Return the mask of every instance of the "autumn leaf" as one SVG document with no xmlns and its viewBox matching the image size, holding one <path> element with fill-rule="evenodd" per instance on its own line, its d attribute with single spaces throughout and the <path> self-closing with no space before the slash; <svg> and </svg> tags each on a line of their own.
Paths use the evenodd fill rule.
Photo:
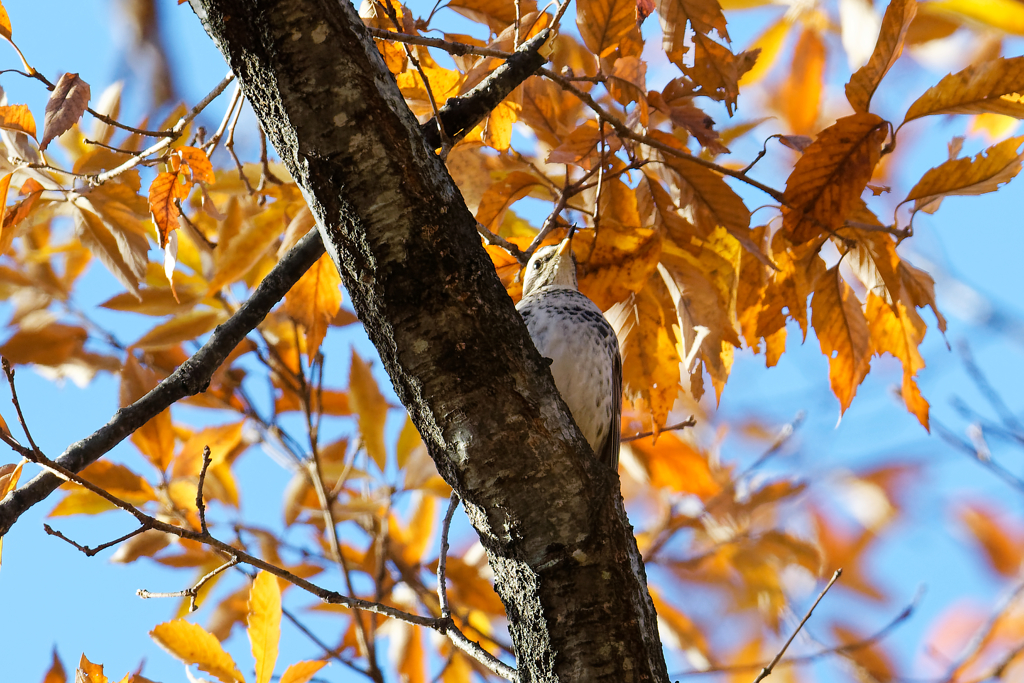
<svg viewBox="0 0 1024 683">
<path fill-rule="evenodd" d="M 745 87 L 758 82 L 763 79 L 774 65 L 776 60 L 781 52 L 785 39 L 793 24 L 788 18 L 784 17 L 772 25 L 750 43 L 750 49 L 760 49 L 757 60 L 751 69 L 741 76 L 738 85 Z"/>
<path fill-rule="evenodd" d="M 612 71 L 608 76 L 606 84 L 610 95 L 621 104 L 626 105 L 632 102 L 638 102 L 646 98 L 646 82 L 647 64 L 641 59 L 634 56 L 625 56 L 616 60 Z"/>
<path fill-rule="evenodd" d="M 52 654 L 52 662 L 50 667 L 44 677 L 43 683 L 66 683 L 66 672 L 54 646 Z M 1 12 L 3 7 L 0 7 Z"/>
<path fill-rule="evenodd" d="M 359 431 L 368 454 L 371 456 L 382 472 L 385 468 L 387 457 L 384 442 L 384 425 L 387 417 L 388 403 L 381 393 L 368 366 L 353 349 L 351 359 L 349 395 L 352 407 L 358 417 Z"/>
<path fill-rule="evenodd" d="M 25 364 L 34 363 L 53 367 L 59 366 L 81 350 L 84 343 L 88 337 L 86 330 L 80 327 L 60 324 L 52 324 L 39 329 L 22 326 L 0 347 L 0 354 L 15 364 Z"/>
<path fill-rule="evenodd" d="M 165 472 L 174 455 L 175 438 L 169 407 L 156 415 L 132 433 L 131 441 L 159 472 Z M 157 385 L 160 379 L 153 371 L 143 367 L 133 353 L 127 353 L 121 372 L 120 407 L 127 407 L 140 399 Z"/>
<path fill-rule="evenodd" d="M 819 281 L 812 300 L 812 322 L 823 353 L 829 360 L 831 388 L 841 403 L 841 414 L 849 407 L 858 387 L 868 373 L 871 348 L 869 329 L 860 303 L 849 286 L 840 279 L 838 266 L 830 269 Z"/>
<path fill-rule="evenodd" d="M 793 133 L 800 134 L 808 134 L 814 131 L 819 114 L 826 55 L 825 44 L 817 30 L 807 26 L 802 32 L 795 48 L 789 76 L 778 93 L 777 106 L 783 113 Z"/>
<path fill-rule="evenodd" d="M 139 281 L 145 277 L 149 244 L 143 236 L 123 229 L 109 220 L 105 221 L 99 214 L 93 211 L 95 207 L 85 198 L 79 198 L 74 204 L 74 216 L 75 234 L 84 246 L 90 250 L 132 295 L 140 298 Z"/>
<path fill-rule="evenodd" d="M 904 202 L 915 201 L 915 206 L 924 206 L 939 198 L 956 195 L 965 196 L 977 195 L 996 191 L 1000 185 L 1008 182 L 1019 173 L 1024 155 L 1018 152 L 1024 140 L 1024 136 L 1005 140 L 981 152 L 972 158 L 955 158 L 927 171 L 910 192 Z"/>
<path fill-rule="evenodd" d="M 24 133 L 34 138 L 36 134 L 36 126 L 31 113 L 27 105 L 6 105 L 0 107 L 0 129 L 9 130 Z"/>
<path fill-rule="evenodd" d="M 272 677 L 277 658 L 280 635 L 281 607 L 281 594 L 277 577 L 265 571 L 260 571 L 252 584 L 249 601 L 248 626 L 248 634 L 255 663 L 256 683 L 269 683 Z"/>
<path fill-rule="evenodd" d="M 533 174 L 520 171 L 514 171 L 492 185 L 482 196 L 476 214 L 476 220 L 494 232 L 499 230 L 505 214 L 511 205 L 533 191 L 537 187 L 546 187 L 542 180 Z"/>
<path fill-rule="evenodd" d="M 663 34 L 663 47 L 670 60 L 681 66 L 682 55 L 686 52 L 685 40 L 687 21 L 695 32 L 707 35 L 714 29 L 722 39 L 729 40 L 725 17 L 717 0 L 657 0 L 656 5 Z"/>
<path fill-rule="evenodd" d="M 12 41 L 12 27 L 9 16 L 2 4 L 0 4 L 0 35 L 8 41 Z"/>
<path fill-rule="evenodd" d="M 605 145 L 605 158 L 613 154 L 621 148 L 621 142 L 618 137 L 608 131 L 603 135 L 599 126 L 594 120 L 588 120 L 583 123 L 567 136 L 560 145 L 548 152 L 547 163 L 574 164 L 588 171 L 601 163 L 601 149 L 602 141 Z M 522 182 L 526 181 L 525 177 Z"/>
<path fill-rule="evenodd" d="M 46 105 L 44 119 L 43 135 L 40 141 L 40 151 L 45 150 L 50 141 L 67 131 L 79 120 L 87 108 L 91 94 L 89 85 L 76 73 L 64 73 L 57 83 Z"/>
<path fill-rule="evenodd" d="M 2 500 L 12 491 L 16 488 L 23 468 L 24 461 L 20 461 L 17 465 L 11 464 L 0 465 L 0 500 Z M 3 537 L 0 537 L 0 564 L 2 561 Z M 54 652 L 54 658 L 55 666 L 59 666 L 59 661 L 56 657 L 56 652 Z M 9 435 L 11 434 L 4 423 L 4 431 Z"/>
<path fill-rule="evenodd" d="M 615 51 L 623 37 L 635 28 L 637 16 L 636 0 L 577 0 L 577 25 L 585 44 L 597 57 L 606 57 Z"/>
<path fill-rule="evenodd" d="M 305 327 L 306 347 L 310 365 L 317 354 L 329 324 L 339 310 L 342 300 L 340 276 L 332 260 L 325 254 L 305 273 L 286 295 L 284 309 L 289 316 Z"/>
<path fill-rule="evenodd" d="M 149 204 L 154 223 L 157 227 L 159 239 L 159 245 L 162 249 L 167 246 L 168 239 L 170 232 L 179 229 L 177 220 L 180 212 L 175 202 L 178 197 L 178 173 L 162 172 L 157 175 L 152 182 L 149 189 Z"/>
<path fill-rule="evenodd" d="M 149 634 L 155 642 L 171 654 L 188 665 L 195 664 L 202 670 L 215 677 L 223 683 L 244 683 L 244 678 L 232 659 L 224 650 L 215 637 L 201 627 L 181 619 L 157 625 Z"/>
<path fill-rule="evenodd" d="M 917 12 L 917 0 L 892 0 L 886 9 L 877 41 L 873 52 L 867 64 L 854 73 L 846 87 L 847 98 L 856 113 L 868 112 L 871 99 L 880 82 L 902 53 L 903 45 L 908 30 Z"/>
<path fill-rule="evenodd" d="M 864 190 L 880 157 L 881 145 L 887 133 L 887 123 L 874 114 L 864 113 L 839 119 L 834 125 L 824 130 L 798 160 L 788 179 L 784 196 L 783 229 L 795 243 L 808 242 L 820 234 L 841 226 Z"/>
<path fill-rule="evenodd" d="M 154 327 L 137 340 L 132 346 L 144 350 L 152 350 L 170 347 L 185 341 L 191 340 L 209 332 L 227 319 L 227 314 L 221 310 L 205 308 L 199 308 L 176 316 Z"/>
<path fill-rule="evenodd" d="M 904 302 L 897 301 L 890 305 L 869 290 L 865 313 L 868 323 L 874 352 L 878 354 L 889 353 L 902 362 L 904 373 L 902 391 L 904 400 L 907 406 L 925 428 L 929 429 L 928 403 L 921 397 L 914 381 L 915 375 L 926 366 L 919 349 L 926 331 L 924 323 L 913 309 L 908 309 Z"/>
<path fill-rule="evenodd" d="M 967 527 L 984 551 L 989 565 L 999 574 L 1005 577 L 1013 577 L 1019 572 L 1022 560 L 1021 541 L 1020 530 L 1010 530 L 997 512 L 989 505 L 976 504 L 964 507 L 960 514 L 960 521 Z"/>
<path fill-rule="evenodd" d="M 328 663 L 324 661 L 301 661 L 289 666 L 281 676 L 280 683 L 306 683 L 321 669 Z"/>
<path fill-rule="evenodd" d="M 1024 93 L 1024 56 L 1008 58 L 999 58 L 969 67 L 955 74 L 947 75 L 915 101 L 907 112 L 903 123 L 929 115 L 948 114 L 977 114 L 989 112 L 1024 119 L 1024 104 L 1017 95 Z"/>
<path fill-rule="evenodd" d="M 187 146 L 174 148 L 170 158 L 171 169 L 177 173 L 188 173 L 189 179 L 193 182 L 200 182 L 212 184 L 216 182 L 216 177 L 211 163 L 205 151 L 199 148 Z"/>
</svg>

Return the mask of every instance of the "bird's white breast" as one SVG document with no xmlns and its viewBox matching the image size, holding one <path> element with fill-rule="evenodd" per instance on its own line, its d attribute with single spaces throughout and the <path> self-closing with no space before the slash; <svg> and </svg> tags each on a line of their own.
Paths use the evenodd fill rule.
<svg viewBox="0 0 1024 683">
<path fill-rule="evenodd" d="M 517 306 L 525 321 L 535 345 L 542 356 L 551 359 L 551 370 L 556 386 L 592 449 L 597 452 L 611 426 L 614 360 L 618 350 L 614 332 L 596 305 L 578 291 L 562 288 L 546 289 L 523 299 Z"/>
</svg>

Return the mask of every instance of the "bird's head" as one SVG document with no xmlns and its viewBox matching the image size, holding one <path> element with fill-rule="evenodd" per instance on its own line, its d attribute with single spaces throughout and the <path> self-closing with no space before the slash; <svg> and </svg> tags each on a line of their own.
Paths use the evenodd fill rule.
<svg viewBox="0 0 1024 683">
<path fill-rule="evenodd" d="M 577 289 L 576 262 L 572 251 L 570 235 L 558 245 L 549 245 L 537 249 L 527 264 L 523 288 L 523 296 L 526 296 L 545 287 L 553 287 Z"/>
</svg>

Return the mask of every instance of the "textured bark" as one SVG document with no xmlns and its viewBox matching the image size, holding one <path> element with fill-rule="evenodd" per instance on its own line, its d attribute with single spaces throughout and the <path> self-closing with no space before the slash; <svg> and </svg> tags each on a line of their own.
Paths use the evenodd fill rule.
<svg viewBox="0 0 1024 683">
<path fill-rule="evenodd" d="M 480 243 L 473 218 L 439 159 L 430 148 L 351 4 L 326 0 L 191 0 L 195 10 L 231 66 L 273 144 L 306 196 L 327 249 L 338 267 L 356 309 L 443 477 L 458 491 L 489 555 L 498 591 L 507 609 L 521 681 L 667 681 L 667 675 L 641 559 L 625 516 L 614 475 L 594 460 L 556 391 L 545 363 L 538 355 Z"/>
</svg>

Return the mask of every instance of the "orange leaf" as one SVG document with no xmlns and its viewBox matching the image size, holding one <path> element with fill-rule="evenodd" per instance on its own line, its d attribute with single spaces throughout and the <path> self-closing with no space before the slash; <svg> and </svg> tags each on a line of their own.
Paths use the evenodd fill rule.
<svg viewBox="0 0 1024 683">
<path fill-rule="evenodd" d="M 784 16 L 751 42 L 749 50 L 756 49 L 760 50 L 757 61 L 751 69 L 741 76 L 738 84 L 744 86 L 751 85 L 763 79 L 773 66 L 781 51 L 786 37 L 793 23 Z"/>
<path fill-rule="evenodd" d="M 565 137 L 560 145 L 548 152 L 547 163 L 570 164 L 579 166 L 585 170 L 589 170 L 600 163 L 600 147 L 602 140 L 600 128 L 594 120 L 587 120 Z M 606 129 L 604 139 L 607 145 L 606 155 L 610 156 L 621 147 L 621 141 L 611 131 Z"/>
<path fill-rule="evenodd" d="M 151 329 L 131 346 L 145 350 L 151 350 L 162 349 L 174 346 L 182 342 L 192 340 L 212 330 L 227 319 L 227 314 L 221 310 L 200 308 L 173 317 Z"/>
<path fill-rule="evenodd" d="M 261 570 L 254 580 L 250 591 L 248 621 L 248 634 L 255 663 L 256 683 L 269 683 L 277 660 L 280 635 L 281 607 L 281 595 L 278 580 L 274 575 Z"/>
<path fill-rule="evenodd" d="M 192 181 L 213 184 L 216 180 L 212 165 L 205 151 L 196 147 L 184 146 L 174 149 L 172 156 L 172 168 L 180 173 L 180 167 L 184 166 L 188 168 Z"/>
<path fill-rule="evenodd" d="M 180 212 L 174 200 L 177 198 L 178 174 L 169 172 L 162 172 L 155 177 L 149 188 L 149 205 L 153 219 L 158 231 L 160 248 L 166 247 L 170 232 L 178 229 L 178 218 Z"/>
<path fill-rule="evenodd" d="M 1024 118 L 1024 104 L 1016 95 L 1024 92 L 1024 56 L 1009 58 L 999 58 L 968 67 L 958 73 L 945 76 L 939 83 L 928 90 L 911 105 L 905 117 L 904 123 L 924 116 L 940 114 L 966 114 L 995 113 L 1018 118 Z"/>
<path fill-rule="evenodd" d="M 12 40 L 12 27 L 9 16 L 1 2 L 0 5 L 0 36 L 10 41 Z"/>
<path fill-rule="evenodd" d="M 0 501 L 11 491 L 15 489 L 22 470 L 23 461 L 16 465 L 11 464 L 0 466 Z M 49 673 L 44 683 L 63 683 L 63 678 L 59 680 L 55 679 L 50 681 Z M 0 561 L 2 561 L 3 537 L 0 537 Z M 54 652 L 54 666 L 61 666 L 54 650 Z M 61 667 L 60 672 L 63 677 L 63 667 Z M 4 424 L 5 431 L 9 432 Z M 55 670 L 51 667 L 51 671 Z"/>
<path fill-rule="evenodd" d="M 636 440 L 631 444 L 633 451 L 637 454 L 648 473 L 651 486 L 658 488 L 665 487 L 673 492 L 693 494 L 705 501 L 723 490 L 710 467 L 707 454 L 696 449 L 673 433 L 663 433 L 655 444 L 648 438 Z"/>
<path fill-rule="evenodd" d="M 54 367 L 59 366 L 76 354 L 81 352 L 82 347 L 88 336 L 86 330 L 80 327 L 60 324 L 51 324 L 39 329 L 20 327 L 0 348 L 0 354 L 15 364 L 26 364 L 33 363 Z"/>
<path fill-rule="evenodd" d="M 627 56 L 616 59 L 612 73 L 608 75 L 607 88 L 612 97 L 621 104 L 625 105 L 635 101 L 639 102 L 646 99 L 646 79 L 647 65 L 641 58 L 633 56 Z"/>
<path fill-rule="evenodd" d="M 61 77 L 50 96 L 45 109 L 43 134 L 40 144 L 40 151 L 45 150 L 50 141 L 67 131 L 79 120 L 87 108 L 91 94 L 89 85 L 75 73 L 65 73 Z"/>
<path fill-rule="evenodd" d="M 476 215 L 476 220 L 496 233 L 499 229 L 505 214 L 511 205 L 528 194 L 537 186 L 546 187 L 541 179 L 531 174 L 519 171 L 515 171 L 509 174 L 499 181 L 491 185 L 481 198 Z"/>
<path fill-rule="evenodd" d="M 1008 182 L 1020 172 L 1024 155 L 1017 152 L 1024 141 L 1024 136 L 1005 140 L 981 152 L 972 158 L 953 158 L 927 171 L 910 192 L 904 202 L 915 201 L 915 206 L 922 207 L 941 197 L 958 195 L 962 196 L 977 195 L 995 191 L 1003 184 Z"/>
<path fill-rule="evenodd" d="M 301 661 L 289 666 L 281 677 L 280 683 L 306 683 L 321 669 L 327 664 L 327 661 Z"/>
<path fill-rule="evenodd" d="M 603 58 L 614 52 L 623 38 L 635 27 L 637 17 L 636 0 L 577 0 L 577 25 L 586 46 L 596 55 Z"/>
<path fill-rule="evenodd" d="M 86 207 L 96 208 L 85 198 L 79 198 L 74 205 L 75 234 L 84 246 L 89 249 L 120 282 L 135 296 L 139 296 L 139 280 L 145 277 L 149 244 L 145 237 L 127 230 L 103 217 Z"/>
<path fill-rule="evenodd" d="M 798 160 L 788 179 L 784 195 L 783 230 L 792 237 L 794 243 L 808 242 L 817 236 L 841 227 L 865 188 L 880 157 L 881 145 L 887 133 L 887 123 L 874 114 L 862 113 L 839 119 L 836 123 L 823 131 Z"/>
<path fill-rule="evenodd" d="M 289 316 L 305 328 L 307 354 L 311 365 L 318 352 L 328 326 L 340 308 L 342 300 L 340 275 L 329 255 L 325 254 L 305 273 L 286 295 L 284 309 Z"/>
<path fill-rule="evenodd" d="M 93 663 L 88 660 L 84 653 L 83 653 L 80 659 L 80 663 L 76 675 L 76 683 L 108 683 L 108 679 L 103 672 L 103 665 Z"/>
<path fill-rule="evenodd" d="M 997 521 L 998 513 L 986 505 L 977 504 L 966 508 L 960 513 L 960 518 L 984 549 L 988 562 L 993 569 L 1004 577 L 1016 576 L 1020 568 L 1022 557 L 1020 533 L 1011 531 L 1005 524 Z"/>
<path fill-rule="evenodd" d="M 173 458 L 175 440 L 171 418 L 170 409 L 166 408 L 131 434 L 131 441 L 149 461 L 161 472 L 165 471 Z M 138 400 L 157 385 L 159 378 L 154 372 L 142 366 L 133 353 L 128 353 L 121 369 L 120 407 L 126 407 Z"/>
<path fill-rule="evenodd" d="M 227 654 L 214 636 L 199 626 L 180 619 L 157 625 L 150 633 L 154 641 L 174 656 L 188 665 L 195 664 L 202 670 L 214 676 L 224 683 L 244 683 L 244 679 L 231 657 Z"/>
<path fill-rule="evenodd" d="M 386 452 L 384 442 L 384 425 L 387 417 L 388 403 L 380 391 L 368 365 L 356 353 L 353 348 L 351 362 L 349 395 L 352 408 L 357 414 L 360 433 L 367 451 L 381 470 L 385 470 L 386 460 Z"/>
<path fill-rule="evenodd" d="M 831 386 L 841 405 L 841 414 L 849 407 L 858 387 L 868 373 L 871 351 L 870 336 L 866 320 L 860 304 L 850 287 L 840 279 L 838 266 L 834 266 L 820 279 L 812 300 L 812 322 L 823 353 L 829 360 Z"/>
<path fill-rule="evenodd" d="M 904 39 L 917 11 L 917 0 L 893 0 L 886 9 L 877 41 L 872 55 L 867 64 L 854 73 L 845 89 L 848 101 L 856 112 L 863 113 L 868 111 L 871 99 L 880 82 L 902 53 Z"/>
<path fill-rule="evenodd" d="M 685 44 L 687 21 L 691 25 L 694 31 L 705 35 L 714 30 L 725 40 L 729 40 L 724 14 L 717 0 L 656 0 L 657 10 L 663 33 L 663 47 L 670 60 L 679 65 L 687 48 Z"/>
<path fill-rule="evenodd" d="M 35 138 L 36 132 L 36 126 L 31 113 L 27 105 L 7 105 L 5 106 L 0 106 L 0 129 L 4 129 L 24 133 Z"/>
<path fill-rule="evenodd" d="M 897 301 L 891 306 L 878 296 L 869 290 L 867 299 L 866 314 L 875 353 L 880 355 L 887 352 L 901 361 L 904 371 L 902 393 L 906 406 L 919 420 L 924 428 L 929 429 L 928 415 L 929 406 L 920 393 L 914 379 L 917 372 L 926 366 L 918 348 L 923 340 L 926 326 L 914 310 L 908 309 L 903 301 Z"/>
<path fill-rule="evenodd" d="M 62 663 L 59 658 L 55 646 L 52 653 L 52 663 L 43 680 L 43 683 L 66 683 L 66 673 Z M 0 7 L 1 12 L 3 7 Z"/>
<path fill-rule="evenodd" d="M 824 76 L 826 51 L 824 42 L 816 29 L 807 27 L 801 34 L 794 51 L 790 74 L 780 90 L 777 101 L 793 133 L 800 134 L 811 133 L 814 129 L 819 113 Z"/>
</svg>

